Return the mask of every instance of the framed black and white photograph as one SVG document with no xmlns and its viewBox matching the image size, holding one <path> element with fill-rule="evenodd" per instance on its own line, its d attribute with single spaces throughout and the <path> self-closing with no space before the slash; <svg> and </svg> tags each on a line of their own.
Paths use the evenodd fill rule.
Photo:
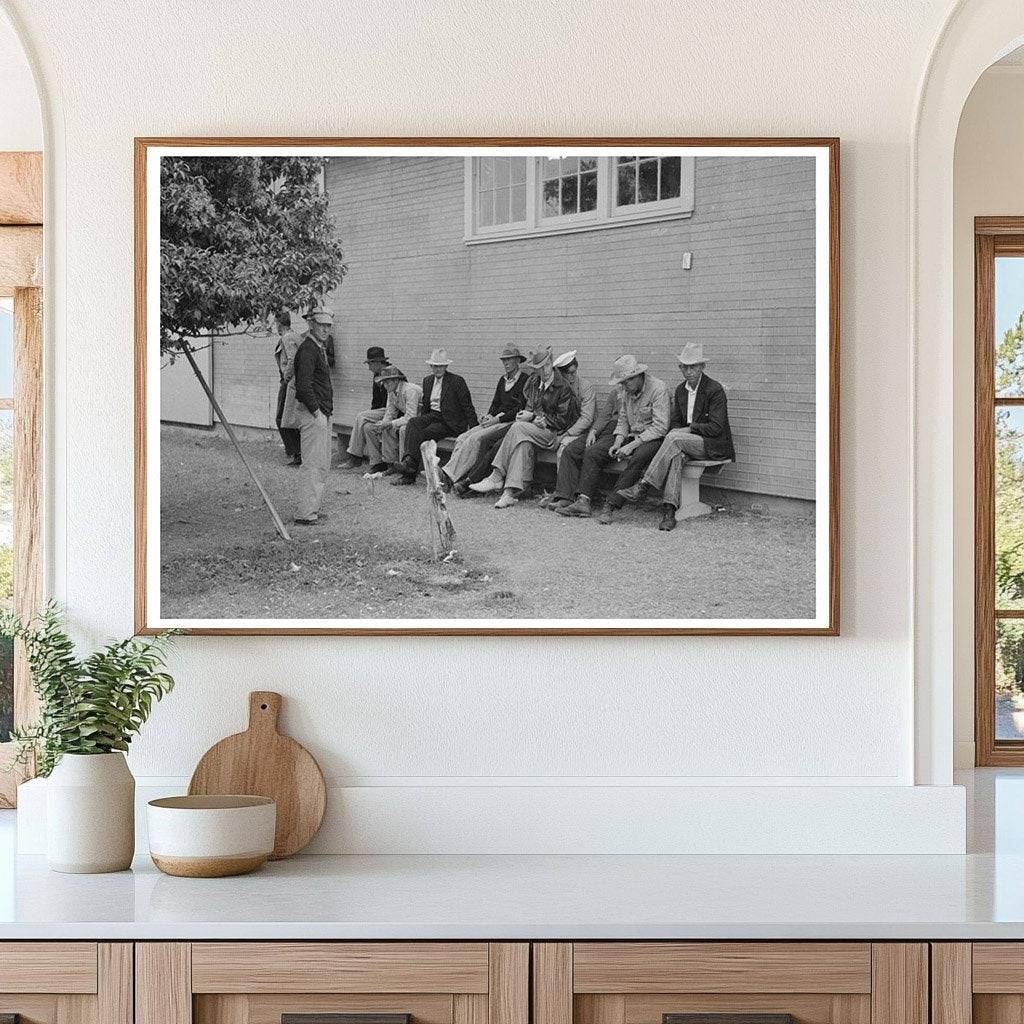
<svg viewBox="0 0 1024 1024">
<path fill-rule="evenodd" d="M 136 139 L 136 626 L 141 633 L 174 627 L 201 633 L 477 634 L 836 634 L 839 628 L 838 323 L 838 139 L 580 139 Z"/>
</svg>

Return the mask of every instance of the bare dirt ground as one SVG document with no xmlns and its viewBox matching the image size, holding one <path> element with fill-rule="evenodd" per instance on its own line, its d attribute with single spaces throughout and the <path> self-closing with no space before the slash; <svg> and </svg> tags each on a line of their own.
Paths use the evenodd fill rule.
<svg viewBox="0 0 1024 1024">
<path fill-rule="evenodd" d="M 411 618 L 805 618 L 814 615 L 814 524 L 810 517 L 728 509 L 659 533 L 657 508 L 625 509 L 613 525 L 560 517 L 527 500 L 508 510 L 494 510 L 492 497 L 449 501 L 458 537 L 459 556 L 444 565 L 431 560 L 424 485 L 396 488 L 378 479 L 372 489 L 358 472 L 331 470 L 324 510 L 328 518 L 313 527 L 290 527 L 300 470 L 287 468 L 276 434 L 245 442 L 246 452 L 293 535 L 291 544 L 279 538 L 257 491 L 227 439 L 217 434 L 164 426 L 161 439 L 161 614 L 170 618 Z"/>
</svg>

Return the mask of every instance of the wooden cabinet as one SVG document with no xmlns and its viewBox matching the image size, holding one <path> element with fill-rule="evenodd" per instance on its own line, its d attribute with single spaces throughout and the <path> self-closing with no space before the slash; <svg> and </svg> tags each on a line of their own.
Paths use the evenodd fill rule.
<svg viewBox="0 0 1024 1024">
<path fill-rule="evenodd" d="M 21 1024 L 132 1024 L 133 946 L 129 943 L 62 942 L 2 942 L 0 946 L 0 1017 L 10 1015 L 20 1020 Z"/>
<path fill-rule="evenodd" d="M 935 943 L 931 944 L 932 966 L 932 987 L 931 991 L 933 1024 L 1008 1024 L 1024 1020 L 1024 942 L 978 942 L 974 943 Z"/>
<path fill-rule="evenodd" d="M 757 1024 L 757 1016 L 791 1014 L 797 1024 L 928 1024 L 928 948 L 924 943 L 647 942 L 541 943 L 533 945 L 533 1024 L 673 1024 L 671 1014 L 742 1014 L 742 1024 Z"/>
<path fill-rule="evenodd" d="M 411 1024 L 529 1024 L 529 945 L 525 943 L 446 942 L 342 943 L 295 942 L 269 943 L 210 942 L 206 943 L 139 943 L 136 948 L 136 1024 L 281 1024 L 285 1014 L 295 1024 L 326 1014 L 410 1015 Z"/>
</svg>

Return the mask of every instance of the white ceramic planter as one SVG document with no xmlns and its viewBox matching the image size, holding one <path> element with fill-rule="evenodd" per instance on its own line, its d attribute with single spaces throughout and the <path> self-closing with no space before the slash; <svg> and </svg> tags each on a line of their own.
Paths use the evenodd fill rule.
<svg viewBox="0 0 1024 1024">
<path fill-rule="evenodd" d="M 100 873 L 124 870 L 130 867 L 134 853 L 134 803 L 135 781 L 121 752 L 92 755 L 64 755 L 47 780 L 47 863 L 53 871 L 72 873 Z"/>
</svg>

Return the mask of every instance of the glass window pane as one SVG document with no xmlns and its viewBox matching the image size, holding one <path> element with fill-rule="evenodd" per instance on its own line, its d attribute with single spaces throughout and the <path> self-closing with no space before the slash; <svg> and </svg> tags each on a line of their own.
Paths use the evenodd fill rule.
<svg viewBox="0 0 1024 1024">
<path fill-rule="evenodd" d="M 513 187 L 511 191 L 511 222 L 523 222 L 526 218 L 526 187 L 525 183 Z"/>
<path fill-rule="evenodd" d="M 0 397 L 11 398 L 13 393 L 13 300 L 0 299 Z"/>
<path fill-rule="evenodd" d="M 493 158 L 489 157 L 479 158 L 478 169 L 478 190 L 483 191 L 492 189 L 494 184 L 494 167 Z"/>
<path fill-rule="evenodd" d="M 639 193 L 638 202 L 643 203 L 657 201 L 658 197 L 658 159 L 642 160 L 639 166 Z"/>
<path fill-rule="evenodd" d="M 578 170 L 578 166 L 579 162 L 577 157 L 563 157 L 561 160 L 561 170 L 560 172 L 562 176 L 571 175 L 575 175 Z"/>
<path fill-rule="evenodd" d="M 522 157 L 511 158 L 511 180 L 513 184 L 521 183 L 525 183 L 527 174 L 527 158 Z"/>
<path fill-rule="evenodd" d="M 507 224 L 509 221 L 509 211 L 510 189 L 506 187 L 496 189 L 494 220 L 494 224 Z"/>
<path fill-rule="evenodd" d="M 543 187 L 543 214 L 545 217 L 550 216 L 556 216 L 560 213 L 559 202 L 559 179 L 545 181 Z"/>
<path fill-rule="evenodd" d="M 618 176 L 616 204 L 619 206 L 635 204 L 636 174 L 635 165 L 631 163 L 620 163 L 618 167 Z"/>
<path fill-rule="evenodd" d="M 571 177 L 565 177 L 561 179 L 562 187 L 562 194 L 561 211 L 563 215 L 575 214 L 577 212 L 578 182 L 577 177 L 573 176 Z"/>
<path fill-rule="evenodd" d="M 543 163 L 543 179 L 548 180 L 558 177 L 560 164 L 558 158 L 544 158 Z"/>
<path fill-rule="evenodd" d="M 14 423 L 12 410 L 2 410 L 0 414 L 0 606 L 10 608 L 13 601 L 13 436 Z M 13 646 L 10 641 L 0 638 L 0 742 L 7 741 L 13 722 Z"/>
<path fill-rule="evenodd" d="M 1024 258 L 1012 256 L 995 258 L 995 387 L 997 396 L 1008 397 L 1024 397 Z"/>
<path fill-rule="evenodd" d="M 597 203 L 597 173 L 596 171 L 580 175 L 580 190 L 579 207 L 581 212 L 591 211 L 596 209 Z"/>
<path fill-rule="evenodd" d="M 481 227 L 491 226 L 494 222 L 494 212 L 493 207 L 494 191 L 479 193 L 478 200 L 478 222 Z"/>
<path fill-rule="evenodd" d="M 1024 740 L 1024 621 L 1002 619 L 996 621 L 996 650 L 995 667 L 996 700 L 995 715 L 997 740 Z"/>
<path fill-rule="evenodd" d="M 617 159 L 619 164 L 622 164 L 634 162 L 636 158 L 632 156 L 619 156 Z"/>
<path fill-rule="evenodd" d="M 995 585 L 996 589 L 995 604 L 997 609 L 1024 608 L 1024 407 L 1004 407 L 996 409 L 995 438 Z"/>
<path fill-rule="evenodd" d="M 579 157 L 580 165 L 580 171 L 583 172 L 596 169 L 597 165 L 597 157 Z"/>
<path fill-rule="evenodd" d="M 681 164 L 681 157 L 668 157 L 661 160 L 661 177 L 660 196 L 661 200 L 680 197 Z"/>
<path fill-rule="evenodd" d="M 510 182 L 510 161 L 508 157 L 497 157 L 495 160 L 495 183 L 497 186 L 508 185 Z"/>
</svg>

